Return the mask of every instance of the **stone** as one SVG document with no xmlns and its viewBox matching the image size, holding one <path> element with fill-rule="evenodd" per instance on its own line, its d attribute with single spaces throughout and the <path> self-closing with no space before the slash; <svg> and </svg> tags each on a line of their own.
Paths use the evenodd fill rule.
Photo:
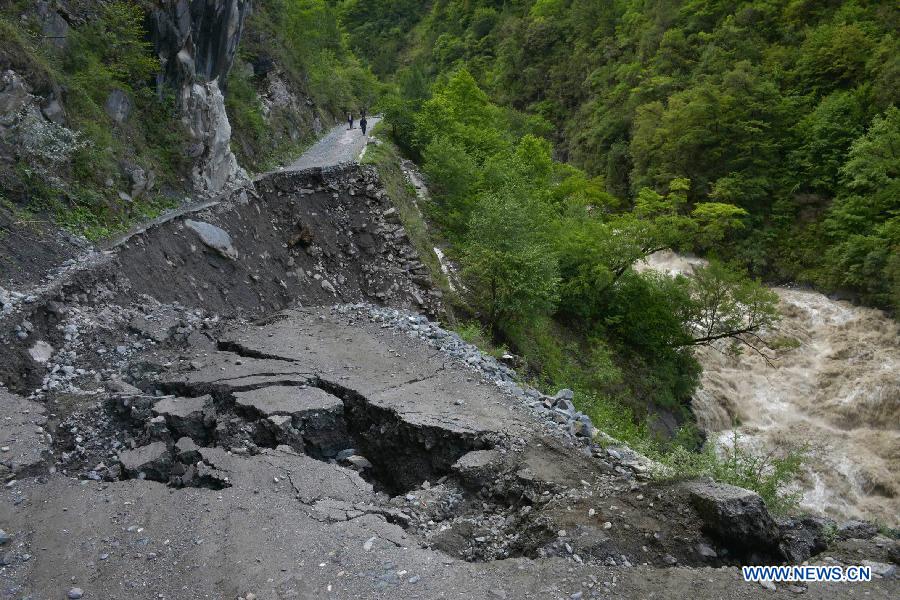
<svg viewBox="0 0 900 600">
<path fill-rule="evenodd" d="M 164 482 L 168 481 L 172 465 L 171 455 L 165 442 L 158 441 L 136 449 L 123 452 L 119 455 L 119 460 L 124 471 L 129 477 L 142 479 L 144 478 Z"/>
<path fill-rule="evenodd" d="M 555 400 L 566 400 L 570 402 L 574 399 L 574 392 L 570 389 L 560 389 L 554 397 Z"/>
<path fill-rule="evenodd" d="M 451 470 L 457 473 L 467 482 L 476 487 L 482 487 L 495 479 L 503 468 L 503 457 L 497 450 L 479 450 L 467 452 L 452 465 Z"/>
<path fill-rule="evenodd" d="M 349 437 L 344 420 L 344 404 L 340 399 L 318 388 L 310 387 L 270 386 L 261 389 L 235 393 L 235 407 L 239 411 L 255 417 L 267 419 L 283 432 L 288 425 L 302 433 L 302 439 L 307 451 L 322 457 L 332 457 L 349 446 Z M 272 417 L 288 417 L 289 420 L 280 419 L 275 422 Z M 295 446 L 288 439 L 280 442 Z"/>
<path fill-rule="evenodd" d="M 861 561 L 862 566 L 867 566 L 871 568 L 873 574 L 885 578 L 890 578 L 896 576 L 897 572 L 897 565 L 879 562 L 865 559 Z"/>
<path fill-rule="evenodd" d="M 109 95 L 104 105 L 105 112 L 112 120 L 119 124 L 123 124 L 127 121 L 131 114 L 133 107 L 131 100 L 123 90 L 116 88 Z"/>
<path fill-rule="evenodd" d="M 40 110 L 46 119 L 56 124 L 61 125 L 65 124 L 65 112 L 60 102 L 54 98 L 50 98 Z"/>
<path fill-rule="evenodd" d="M 704 529 L 729 547 L 746 552 L 764 552 L 769 553 L 776 551 L 780 538 L 779 528 L 769 513 L 761 497 L 755 492 L 727 484 L 700 481 L 687 484 L 690 500 L 704 524 Z"/>
<path fill-rule="evenodd" d="M 224 257 L 233 260 L 238 259 L 238 253 L 233 245 L 231 236 L 224 230 L 216 226 L 209 223 L 187 219 L 183 224 L 197 234 L 203 244 L 215 250 Z"/>
<path fill-rule="evenodd" d="M 182 110 L 182 120 L 197 148 L 194 153 L 195 163 L 191 173 L 196 190 L 210 194 L 217 194 L 229 188 L 237 187 L 250 179 L 247 174 L 239 165 L 237 159 L 231 150 L 230 144 L 232 131 L 226 111 L 224 97 L 216 79 L 187 85 L 183 90 L 181 102 Z"/>
<path fill-rule="evenodd" d="M 4 531 L 5 530 L 0 529 L 0 546 L 7 544 L 13 538 L 9 534 Z"/>
<path fill-rule="evenodd" d="M 852 520 L 841 524 L 838 529 L 837 534 L 840 539 L 870 539 L 878 534 L 878 529 L 874 524 L 864 521 Z"/>
<path fill-rule="evenodd" d="M 67 598 L 71 600 L 76 600 L 81 599 L 84 595 L 83 589 L 75 587 L 70 589 L 67 593 Z"/>
<path fill-rule="evenodd" d="M 371 462 L 364 457 L 359 455 L 356 455 L 346 458 L 344 462 L 345 462 L 352 468 L 358 471 L 362 471 L 373 468 Z"/>
<path fill-rule="evenodd" d="M 46 364 L 52 356 L 54 352 L 54 348 L 48 343 L 42 340 L 38 340 L 29 350 L 29 354 L 35 362 L 42 364 Z"/>
<path fill-rule="evenodd" d="M 10 69 L 0 74 L 0 126 L 7 126 L 11 125 L 17 121 L 20 115 L 21 109 L 31 103 L 33 98 L 29 92 L 24 82 L 18 74 Z"/>
<path fill-rule="evenodd" d="M 215 426 L 216 418 L 211 395 L 199 396 L 201 397 L 187 398 L 175 397 L 162 399 L 154 404 L 152 410 L 154 415 L 163 417 L 169 429 L 178 437 L 187 437 L 199 440 L 204 440 L 209 437 L 209 433 Z"/>
<path fill-rule="evenodd" d="M 801 519 L 785 519 L 778 522 L 781 532 L 780 551 L 787 561 L 796 564 L 802 563 L 812 556 L 826 550 L 828 543 L 825 529 L 831 529 L 833 523 L 828 519 L 813 517 L 805 517 Z"/>
<path fill-rule="evenodd" d="M 696 549 L 699 555 L 705 559 L 711 560 L 719 558 L 717 552 L 710 546 L 701 542 L 700 544 L 697 544 Z"/>
<path fill-rule="evenodd" d="M 177 461 L 186 464 L 194 464 L 202 459 L 197 445 L 190 437 L 181 437 L 176 443 L 174 449 Z"/>
</svg>

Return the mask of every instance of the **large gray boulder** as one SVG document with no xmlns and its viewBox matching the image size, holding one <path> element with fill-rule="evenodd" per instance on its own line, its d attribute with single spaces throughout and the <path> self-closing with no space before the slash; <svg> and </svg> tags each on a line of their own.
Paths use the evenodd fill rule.
<svg viewBox="0 0 900 600">
<path fill-rule="evenodd" d="M 188 219 L 185 222 L 185 226 L 196 233 L 202 242 L 207 246 L 215 250 L 223 256 L 230 259 L 235 260 L 238 258 L 238 251 L 234 246 L 230 235 L 224 230 L 212 224 Z"/>
<path fill-rule="evenodd" d="M 776 523 L 768 511 L 762 498 L 755 492 L 727 484 L 700 481 L 687 484 L 687 490 L 692 504 L 703 522 L 704 530 L 730 548 L 749 553 L 777 554 L 780 532 Z"/>
<path fill-rule="evenodd" d="M 118 124 L 122 124 L 126 122 L 131 114 L 133 106 L 131 101 L 127 94 L 122 90 L 117 88 L 112 90 L 107 99 L 104 106 L 105 111 L 110 118 Z"/>
</svg>

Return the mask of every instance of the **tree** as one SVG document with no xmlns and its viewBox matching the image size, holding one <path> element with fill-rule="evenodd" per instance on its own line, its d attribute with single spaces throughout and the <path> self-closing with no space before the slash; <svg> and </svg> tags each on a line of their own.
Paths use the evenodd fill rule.
<svg viewBox="0 0 900 600">
<path fill-rule="evenodd" d="M 900 280 L 898 273 L 900 258 L 900 109 L 891 106 L 884 115 L 875 119 L 868 131 L 853 143 L 841 172 L 843 191 L 830 210 L 825 220 L 825 230 L 831 243 L 826 253 L 823 280 L 831 286 L 845 286 L 861 291 L 865 299 L 886 307 L 900 308 Z"/>
<path fill-rule="evenodd" d="M 777 294 L 757 281 L 749 278 L 737 270 L 731 269 L 718 262 L 713 262 L 707 266 L 698 268 L 689 276 L 677 276 L 674 283 L 683 293 L 673 295 L 678 301 L 675 311 L 683 325 L 683 338 L 674 342 L 674 346 L 687 346 L 710 345 L 720 340 L 731 339 L 743 344 L 762 354 L 757 333 L 778 323 Z"/>
<path fill-rule="evenodd" d="M 538 315 L 551 313 L 558 298 L 558 265 L 551 246 L 542 237 L 540 227 L 540 211 L 519 188 L 484 196 L 479 202 L 472 215 L 463 255 L 463 274 L 472 304 L 481 310 L 488 324 L 494 331 L 505 322 L 530 319 Z"/>
</svg>

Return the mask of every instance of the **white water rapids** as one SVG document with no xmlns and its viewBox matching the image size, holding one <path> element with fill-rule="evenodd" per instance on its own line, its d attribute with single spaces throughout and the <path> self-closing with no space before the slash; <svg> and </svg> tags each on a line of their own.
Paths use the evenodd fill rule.
<svg viewBox="0 0 900 600">
<path fill-rule="evenodd" d="M 736 431 L 740 441 L 758 452 L 776 454 L 789 448 L 807 445 L 810 450 L 802 480 L 802 508 L 839 519 L 864 518 L 896 527 L 900 522 L 900 331 L 896 322 L 878 310 L 854 306 L 811 291 L 777 287 L 782 318 L 775 331 L 764 332 L 763 338 L 776 347 L 774 366 L 750 351 L 734 357 L 713 348 L 701 348 L 696 355 L 703 367 L 703 374 L 692 404 L 699 426 L 720 443 L 729 443 Z M 648 258 L 648 268 L 662 272 L 687 274 L 702 261 L 663 251 Z"/>
</svg>

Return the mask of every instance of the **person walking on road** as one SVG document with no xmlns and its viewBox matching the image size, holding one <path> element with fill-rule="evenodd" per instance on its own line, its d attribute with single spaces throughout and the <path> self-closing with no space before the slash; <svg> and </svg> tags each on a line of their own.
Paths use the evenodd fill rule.
<svg viewBox="0 0 900 600">
<path fill-rule="evenodd" d="M 364 136 L 366 135 L 367 125 L 367 121 L 365 117 L 366 116 L 363 116 L 360 121 L 360 125 L 362 132 Z"/>
<path fill-rule="evenodd" d="M 353 112 L 349 113 L 348 112 L 348 117 L 349 129 L 352 130 L 353 128 L 354 119 L 352 113 Z"/>
</svg>

